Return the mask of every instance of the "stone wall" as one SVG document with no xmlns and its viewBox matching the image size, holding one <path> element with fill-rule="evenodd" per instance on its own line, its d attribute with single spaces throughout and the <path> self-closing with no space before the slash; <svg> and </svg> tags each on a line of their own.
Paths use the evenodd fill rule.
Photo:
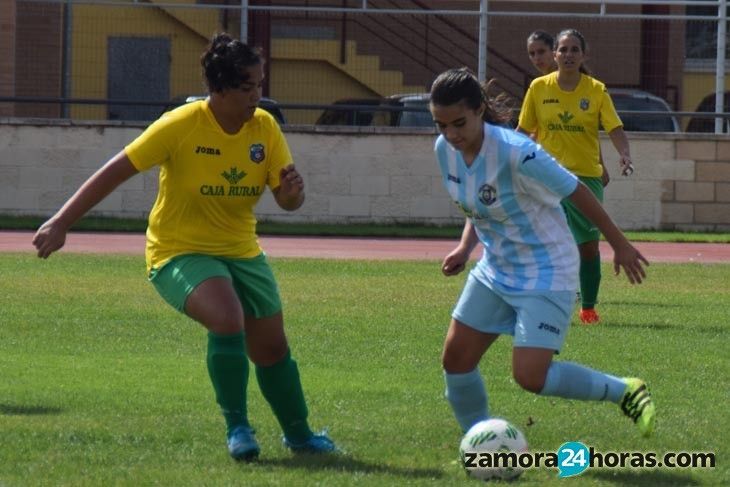
<svg viewBox="0 0 730 487">
<path fill-rule="evenodd" d="M 290 125 L 285 131 L 297 166 L 305 178 L 307 200 L 300 210 L 289 214 L 277 208 L 269 192 L 263 197 L 257 210 L 258 219 L 287 222 L 459 224 L 463 219 L 443 189 L 432 151 L 434 135 L 431 131 L 382 132 L 371 128 L 354 129 L 346 133 Z M 630 179 L 618 176 L 615 151 L 607 138 L 602 139 L 603 153 L 613 179 L 606 191 L 605 207 L 623 229 L 660 229 L 730 231 L 730 141 L 727 137 L 704 134 L 648 134 L 630 133 L 629 137 L 636 171 Z M 117 122 L 98 124 L 40 120 L 0 119 L 0 215 L 49 215 L 56 211 L 84 180 L 142 131 L 143 126 Z M 94 215 L 133 218 L 146 216 L 156 196 L 157 180 L 155 170 L 133 177 L 92 210 Z"/>
<path fill-rule="evenodd" d="M 692 161 L 693 171 L 690 179 L 678 178 L 667 178 L 662 181 L 662 202 L 661 228 L 730 230 L 730 141 L 727 136 L 720 136 L 715 140 L 678 140 L 675 144 L 676 158 Z"/>
</svg>

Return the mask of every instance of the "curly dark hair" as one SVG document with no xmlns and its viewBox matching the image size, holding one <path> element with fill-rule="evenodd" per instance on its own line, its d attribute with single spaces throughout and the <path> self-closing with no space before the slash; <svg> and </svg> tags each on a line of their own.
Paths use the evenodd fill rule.
<svg viewBox="0 0 730 487">
<path fill-rule="evenodd" d="M 207 87 L 210 92 L 220 92 L 227 89 L 236 89 L 249 79 L 245 69 L 263 62 L 261 49 L 250 47 L 245 43 L 233 38 L 228 33 L 219 33 L 214 35 L 207 49 L 202 55 L 200 60 Z"/>
</svg>

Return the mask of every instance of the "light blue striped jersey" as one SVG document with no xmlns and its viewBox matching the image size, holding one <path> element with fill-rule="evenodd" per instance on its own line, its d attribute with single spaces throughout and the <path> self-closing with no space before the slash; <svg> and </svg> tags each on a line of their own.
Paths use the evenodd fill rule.
<svg viewBox="0 0 730 487">
<path fill-rule="evenodd" d="M 473 272 L 476 278 L 488 286 L 507 291 L 544 290 L 576 290 L 579 259 L 577 249 L 559 201 L 574 192 L 578 183 L 577 178 L 558 164 L 556 160 L 529 138 L 513 130 L 484 123 L 484 144 L 470 167 L 466 165 L 460 152 L 450 145 L 442 135 L 438 137 L 435 144 L 436 157 L 441 170 L 443 183 L 451 198 L 472 221 L 479 239 L 484 247 L 484 253 Z"/>
</svg>

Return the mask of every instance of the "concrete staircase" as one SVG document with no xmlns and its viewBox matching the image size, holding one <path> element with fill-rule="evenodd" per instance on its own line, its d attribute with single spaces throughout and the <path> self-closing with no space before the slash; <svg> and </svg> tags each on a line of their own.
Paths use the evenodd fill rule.
<svg viewBox="0 0 730 487">
<path fill-rule="evenodd" d="M 365 87 L 381 96 L 385 96 L 401 93 L 419 93 L 425 91 L 425 87 L 420 85 L 405 84 L 403 71 L 381 69 L 381 60 L 379 56 L 359 54 L 356 41 L 347 41 L 345 45 L 345 63 L 340 63 L 340 42 L 336 40 L 306 39 L 275 39 L 271 40 L 271 57 L 273 61 L 280 60 L 314 61 L 326 63 Z"/>
<path fill-rule="evenodd" d="M 153 4 L 162 4 L 158 6 L 159 10 L 168 15 L 190 30 L 204 39 L 209 39 L 212 34 L 220 29 L 220 20 L 219 11 L 212 9 L 191 9 L 175 7 L 171 8 L 164 6 L 166 0 L 147 0 Z M 186 4 L 195 5 L 197 0 L 176 0 L 176 5 Z"/>
</svg>

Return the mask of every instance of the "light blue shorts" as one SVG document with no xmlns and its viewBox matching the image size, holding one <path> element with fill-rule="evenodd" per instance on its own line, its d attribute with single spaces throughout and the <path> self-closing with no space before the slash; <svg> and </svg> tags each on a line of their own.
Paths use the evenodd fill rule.
<svg viewBox="0 0 730 487">
<path fill-rule="evenodd" d="M 452 314 L 454 319 L 482 333 L 513 335 L 513 347 L 530 347 L 551 349 L 559 352 L 563 344 L 570 325 L 570 319 L 575 302 L 575 291 L 540 291 L 502 292 L 493 289 L 478 281 L 471 273 Z"/>
</svg>

